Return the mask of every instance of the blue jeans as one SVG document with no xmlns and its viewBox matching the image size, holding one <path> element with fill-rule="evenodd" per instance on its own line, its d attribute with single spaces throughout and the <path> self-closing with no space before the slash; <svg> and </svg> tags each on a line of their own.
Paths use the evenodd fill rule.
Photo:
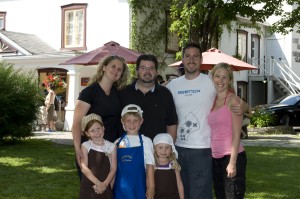
<svg viewBox="0 0 300 199">
<path fill-rule="evenodd" d="M 176 146 L 176 150 L 178 151 L 178 161 L 181 167 L 181 177 L 183 182 L 185 199 L 212 199 L 212 153 L 210 148 L 200 149 L 193 149 L 180 147 Z"/>
<path fill-rule="evenodd" d="M 228 178 L 226 169 L 228 164 L 230 160 L 230 155 L 227 155 L 221 158 L 213 158 L 213 175 L 215 192 L 217 199 L 229 198 L 232 199 L 243 199 L 245 194 L 246 186 L 246 169 L 247 159 L 246 154 L 243 150 L 243 152 L 239 153 L 237 157 L 236 165 L 236 169 L 237 171 L 236 176 L 232 178 Z"/>
</svg>

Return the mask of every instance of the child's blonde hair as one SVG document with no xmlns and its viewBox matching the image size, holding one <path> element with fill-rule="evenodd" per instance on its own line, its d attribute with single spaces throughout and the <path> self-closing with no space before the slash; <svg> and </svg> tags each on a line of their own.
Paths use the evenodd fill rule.
<svg viewBox="0 0 300 199">
<path fill-rule="evenodd" d="M 177 160 L 175 153 L 172 151 L 169 157 L 170 162 L 173 170 L 174 169 L 177 171 L 181 171 L 181 168 Z M 154 154 L 155 160 L 155 165 L 157 166 L 159 165 L 157 161 L 158 155 L 157 157 L 156 150 Z"/>
<path fill-rule="evenodd" d="M 177 160 L 178 154 L 174 145 L 173 140 L 173 139 L 170 134 L 166 133 L 159 133 L 154 137 L 153 142 L 154 146 L 156 146 L 158 144 L 162 143 L 170 145 L 172 151 L 169 157 L 170 162 L 172 166 L 172 169 L 176 169 L 174 170 L 179 171 L 181 170 L 181 168 Z M 157 161 L 158 157 L 155 149 L 154 155 L 155 159 L 155 163 L 157 167 L 158 166 L 158 162 Z"/>
</svg>

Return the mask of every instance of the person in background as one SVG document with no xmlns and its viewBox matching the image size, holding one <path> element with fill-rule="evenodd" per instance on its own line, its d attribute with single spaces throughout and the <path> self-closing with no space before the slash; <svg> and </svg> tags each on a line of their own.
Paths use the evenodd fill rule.
<svg viewBox="0 0 300 199">
<path fill-rule="evenodd" d="M 178 67 L 177 71 L 178 73 L 178 77 L 183 76 L 185 73 L 184 66 L 182 62 Z"/>
<path fill-rule="evenodd" d="M 41 86 L 41 95 L 42 93 L 41 100 L 39 110 L 38 119 L 37 123 L 40 131 L 46 131 L 47 129 L 47 113 L 45 103 L 45 99 L 48 94 L 48 91 L 47 91 L 45 83 L 42 83 Z"/>
<path fill-rule="evenodd" d="M 48 93 L 45 99 L 45 103 L 47 114 L 47 118 L 48 132 L 53 132 L 55 131 L 54 116 L 55 106 L 54 108 L 54 103 L 56 95 L 54 91 L 54 85 L 50 84 L 46 85 L 46 90 L 47 88 Z"/>
<path fill-rule="evenodd" d="M 211 79 L 209 76 L 200 72 L 202 61 L 202 51 L 199 43 L 190 42 L 185 45 L 182 52 L 182 62 L 184 66 L 185 73 L 186 74 L 171 81 L 167 86 L 173 95 L 179 120 L 178 122 L 177 133 L 171 134 L 174 140 L 176 140 L 175 145 L 178 152 L 178 161 L 181 167 L 181 175 L 184 187 L 185 198 L 190 199 L 196 199 L 203 198 L 208 199 L 212 198 L 212 161 L 211 142 L 210 138 L 211 134 L 210 128 L 207 122 L 207 117 L 213 105 L 216 93 L 214 86 Z M 234 105 L 230 108 L 235 114 L 240 115 L 248 108 L 242 100 L 240 104 Z"/>
<path fill-rule="evenodd" d="M 116 148 L 114 144 L 104 139 L 104 126 L 101 117 L 97 115 L 92 113 L 82 118 L 81 126 L 82 130 L 89 139 L 89 140 L 81 144 L 81 148 L 83 153 L 83 157 L 81 161 L 81 169 L 83 174 L 80 186 L 80 190 L 79 199 L 96 199 L 100 198 L 107 199 L 112 199 L 113 197 L 112 189 L 113 185 L 113 182 L 116 172 L 117 161 L 116 156 Z"/>
<path fill-rule="evenodd" d="M 117 148 L 117 172 L 115 180 L 114 191 L 114 199 L 153 199 L 154 195 L 154 165 L 153 144 L 151 139 L 141 134 L 142 132 L 139 131 L 142 123 L 143 123 L 143 112 L 139 106 L 133 104 L 129 104 L 123 108 L 121 115 L 122 117 L 121 121 L 125 132 L 120 138 L 115 141 Z"/>
<path fill-rule="evenodd" d="M 243 116 L 243 120 L 241 132 L 241 138 L 243 139 L 247 139 L 248 137 L 248 131 L 247 127 L 250 123 L 250 119 L 252 115 L 252 109 L 249 105 L 248 111 L 244 112 Z M 246 102 L 246 100 L 242 98 L 245 102 Z"/>
<path fill-rule="evenodd" d="M 163 78 L 159 73 L 156 77 L 156 80 L 159 84 L 163 84 L 165 82 Z"/>
<path fill-rule="evenodd" d="M 183 63 L 182 63 L 178 66 L 177 70 L 178 76 L 170 76 L 170 78 L 161 85 L 166 86 L 167 86 L 168 83 L 172 80 L 181 76 L 185 74 L 184 67 L 183 68 Z"/>
<path fill-rule="evenodd" d="M 80 179 L 82 174 L 78 164 L 83 156 L 81 148 L 81 143 L 87 140 L 86 136 L 84 136 L 80 126 L 81 121 L 83 117 L 89 114 L 94 113 L 101 116 L 105 128 L 104 139 L 112 142 L 119 136 L 120 126 L 120 115 L 122 108 L 119 100 L 118 93 L 118 89 L 119 89 L 126 85 L 129 74 L 129 70 L 124 58 L 114 55 L 112 56 L 108 56 L 102 59 L 98 66 L 97 72 L 95 76 L 91 79 L 90 85 L 83 89 L 80 94 L 76 103 L 75 108 L 73 120 L 72 132 L 75 151 L 76 153 L 76 165 Z"/>
<path fill-rule="evenodd" d="M 241 134 L 243 115 L 239 115 L 233 114 L 230 108 L 231 106 L 239 104 L 241 102 L 237 98 L 233 86 L 233 73 L 230 67 L 227 63 L 220 63 L 215 65 L 211 73 L 214 86 L 217 92 L 212 109 L 208 116 L 208 123 L 211 129 L 211 144 L 213 160 L 213 178 L 215 194 L 218 199 L 225 199 L 223 198 L 232 199 L 240 199 L 244 198 L 246 187 L 246 170 L 247 158 L 242 144 L 240 140 Z"/>
<path fill-rule="evenodd" d="M 141 127 L 140 131 L 146 136 L 153 139 L 157 132 L 165 132 L 173 134 L 177 133 L 176 132 L 176 126 L 178 120 L 174 103 L 172 95 L 169 90 L 165 87 L 156 82 L 157 71 L 158 67 L 158 62 L 156 56 L 144 54 L 138 57 L 136 66 L 137 80 L 120 91 L 120 100 L 123 108 L 124 107 L 129 104 L 135 104 L 141 107 L 143 111 L 143 115 L 144 121 Z"/>
<path fill-rule="evenodd" d="M 155 167 L 155 194 L 154 199 L 163 199 L 161 198 L 170 199 L 184 199 L 184 191 L 183 184 L 181 179 L 180 172 L 181 168 L 177 161 L 178 154 L 173 143 L 173 140 L 170 134 L 166 133 L 160 133 L 155 136 L 153 140 L 154 147 Z"/>
</svg>

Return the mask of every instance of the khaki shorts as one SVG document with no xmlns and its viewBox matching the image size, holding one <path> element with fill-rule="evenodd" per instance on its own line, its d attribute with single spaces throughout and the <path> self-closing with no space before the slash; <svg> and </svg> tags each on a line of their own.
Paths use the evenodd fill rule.
<svg viewBox="0 0 300 199">
<path fill-rule="evenodd" d="M 47 112 L 47 120 L 50 121 L 54 120 L 54 104 L 51 104 L 48 109 Z"/>
</svg>

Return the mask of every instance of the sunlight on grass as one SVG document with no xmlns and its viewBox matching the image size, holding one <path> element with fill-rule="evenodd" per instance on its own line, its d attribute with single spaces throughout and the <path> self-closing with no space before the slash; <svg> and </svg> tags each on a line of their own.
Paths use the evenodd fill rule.
<svg viewBox="0 0 300 199">
<path fill-rule="evenodd" d="M 56 144 L 49 141 L 39 140 L 27 140 L 14 145 L 0 146 L 0 198 L 11 199 L 39 199 L 43 198 L 52 199 L 63 199 L 78 198 L 79 184 L 79 180 L 74 162 L 75 158 L 74 150 L 73 146 L 69 146 Z"/>
<path fill-rule="evenodd" d="M 56 144 L 49 141 L 39 140 L 27 140 L 16 145 L 2 146 L 0 148 L 0 198 L 11 199 L 42 199 L 63 199 L 78 198 L 79 188 L 79 180 L 75 166 L 75 156 L 73 146 L 69 146 Z M 300 192 L 298 179 L 300 168 L 300 148 L 281 148 L 245 146 L 248 160 L 246 175 L 246 192 L 245 199 L 268 199 L 299 198 Z"/>
<path fill-rule="evenodd" d="M 23 166 L 31 164 L 32 160 L 32 158 L 18 158 L 4 157 L 0 157 L 0 164 L 2 164 L 6 166 Z"/>
<path fill-rule="evenodd" d="M 249 194 L 248 193 L 246 198 L 249 199 L 271 199 L 269 198 L 275 199 L 279 199 L 286 198 L 285 196 L 279 193 L 274 193 L 272 194 L 265 192 L 254 193 L 256 192 Z"/>
<path fill-rule="evenodd" d="M 63 169 L 54 168 L 46 167 L 33 167 L 35 168 L 31 168 L 28 170 L 36 171 L 42 173 L 58 173 L 65 172 L 65 170 Z"/>
</svg>

